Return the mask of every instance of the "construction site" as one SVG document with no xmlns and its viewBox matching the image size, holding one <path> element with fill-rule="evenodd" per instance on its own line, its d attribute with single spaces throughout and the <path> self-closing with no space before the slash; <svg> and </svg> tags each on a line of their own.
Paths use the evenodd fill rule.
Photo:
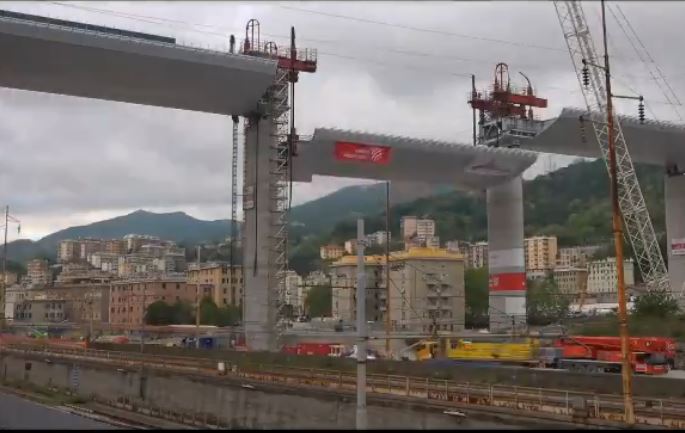
<svg viewBox="0 0 685 433">
<path fill-rule="evenodd" d="M 153 419 L 201 428 L 450 428 L 485 417 L 525 420 L 537 426 L 684 428 L 685 420 L 678 342 L 668 336 L 630 336 L 623 258 L 631 253 L 647 293 L 685 306 L 685 258 L 681 246 L 685 233 L 685 126 L 647 118 L 644 96 L 612 93 L 611 54 L 608 49 L 605 4 L 602 0 L 603 35 L 592 33 L 580 1 L 554 1 L 554 7 L 585 107 L 563 107 L 557 117 L 544 117 L 550 101 L 536 90 L 534 74 L 514 78 L 514 64 L 492 59 L 492 76 L 471 76 L 471 90 L 460 102 L 472 116 L 472 142 L 459 143 L 393 135 L 393 131 L 366 132 L 316 127 L 311 135 L 300 135 L 296 127 L 296 104 L 318 104 L 299 97 L 299 83 L 321 72 L 317 48 L 301 48 L 293 26 L 287 47 L 268 40 L 257 18 L 246 22 L 244 35 L 226 35 L 230 47 L 224 52 L 183 46 L 173 38 L 0 10 L 0 48 L 5 54 L 0 74 L 0 87 L 210 113 L 230 118 L 230 218 L 243 226 L 232 225 L 231 239 L 240 239 L 240 253 L 231 241 L 231 270 L 240 264 L 241 280 L 230 278 L 243 294 L 241 326 L 199 331 L 199 317 L 196 327 L 150 327 L 117 341 L 76 341 L 3 334 L 0 345 L 3 386 L 22 384 L 23 389 L 44 388 L 90 399 L 89 411 L 126 413 L 154 426 Z M 286 319 L 286 279 L 289 269 L 289 220 L 294 184 L 313 183 L 321 176 L 440 186 L 449 185 L 465 191 L 485 192 L 487 212 L 488 330 L 465 330 L 462 304 L 459 326 L 440 326 L 455 323 L 446 284 L 435 274 L 421 273 L 427 287 L 425 301 L 431 312 L 424 331 L 391 328 L 391 297 L 404 306 L 407 294 L 391 285 L 412 251 L 390 254 L 387 224 L 385 254 L 366 256 L 364 219 L 357 220 L 357 242 L 353 282 L 354 328 L 297 329 Z M 616 260 L 618 336 L 569 335 L 564 329 L 531 329 L 528 324 L 523 175 L 543 153 L 604 160 L 610 185 L 611 233 Z M 634 165 L 655 165 L 663 170 L 667 247 L 663 256 Z M 383 328 L 367 329 L 367 267 L 372 263 L 382 272 L 385 312 Z M 636 116 L 619 115 L 613 99 L 632 100 Z M 145 344 L 171 336 L 184 336 L 183 344 Z M 318 407 L 318 415 L 308 417 L 302 407 Z M 581 311 L 587 293 L 581 293 L 577 309 Z"/>
</svg>

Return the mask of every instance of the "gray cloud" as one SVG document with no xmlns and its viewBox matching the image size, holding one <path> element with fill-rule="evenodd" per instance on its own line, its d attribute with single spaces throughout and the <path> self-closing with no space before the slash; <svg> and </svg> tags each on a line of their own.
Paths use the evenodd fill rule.
<svg viewBox="0 0 685 433">
<path fill-rule="evenodd" d="M 549 118 L 568 105 L 582 105 L 582 100 L 552 3 L 543 2 L 365 2 L 285 3 L 187 2 L 77 2 L 68 7 L 46 2 L 0 2 L 1 8 L 172 36 L 184 42 L 225 50 L 230 32 L 242 39 L 246 21 L 253 16 L 261 21 L 263 39 L 286 43 L 291 24 L 296 26 L 299 46 L 319 49 L 319 72 L 302 77 L 298 89 L 297 121 L 300 134 L 309 134 L 317 127 L 337 127 L 470 143 L 471 114 L 465 99 L 472 83 L 465 74 L 476 74 L 479 88 L 489 84 L 497 61 L 509 62 L 515 84 L 524 83 L 517 70 L 528 74 L 540 95 L 549 99 L 549 108 L 538 115 Z M 140 208 L 159 210 L 183 210 L 202 218 L 226 218 L 229 213 L 231 121 L 222 116 L 2 89 L 0 93 L 0 195 L 23 221 L 30 236 Z M 679 95 L 685 88 L 682 56 L 678 56 L 685 6 L 677 2 L 610 2 L 621 7 Z M 635 55 L 621 29 L 610 19 L 610 34 L 617 88 L 626 93 L 634 89 L 646 95 L 648 107 L 660 120 L 678 120 L 672 107 L 662 103 L 665 99 Z M 295 186 L 294 202 L 298 204 L 359 180 L 321 178 L 312 184 Z M 377 25 L 288 9 L 292 7 L 465 35 L 470 38 Z M 584 4 L 598 44 L 598 3 Z M 548 168 L 551 164 L 543 158 L 527 174 L 528 178 Z M 618 106 L 626 113 L 635 114 L 634 104 L 622 101 Z M 556 166 L 568 164 L 573 158 L 554 157 Z M 85 10 L 73 6 L 116 11 L 109 14 Z M 505 40 L 516 44 L 488 42 L 477 38 Z"/>
</svg>

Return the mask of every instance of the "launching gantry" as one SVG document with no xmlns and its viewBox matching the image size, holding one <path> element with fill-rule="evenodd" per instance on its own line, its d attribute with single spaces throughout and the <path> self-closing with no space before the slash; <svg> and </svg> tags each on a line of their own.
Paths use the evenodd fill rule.
<svg viewBox="0 0 685 433">
<path fill-rule="evenodd" d="M 525 78 L 527 85 L 522 90 L 512 86 L 510 82 L 509 69 L 507 63 L 498 63 L 495 68 L 493 88 L 478 93 L 474 88 L 470 94 L 468 102 L 474 109 L 479 111 L 479 127 L 478 144 L 499 147 L 503 124 L 507 119 L 530 120 L 534 119 L 533 108 L 547 108 L 547 100 L 535 96 L 530 79 L 524 73 L 518 72 Z"/>
</svg>

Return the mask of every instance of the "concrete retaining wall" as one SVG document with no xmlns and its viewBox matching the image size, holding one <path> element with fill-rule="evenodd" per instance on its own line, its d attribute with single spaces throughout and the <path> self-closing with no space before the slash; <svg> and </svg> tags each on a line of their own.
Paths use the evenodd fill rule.
<svg viewBox="0 0 685 433">
<path fill-rule="evenodd" d="M 126 398 L 144 405 L 152 405 L 178 411 L 216 414 L 222 420 L 221 424 L 237 429 L 308 428 L 353 429 L 355 425 L 355 403 L 353 398 L 316 393 L 303 396 L 301 391 L 295 392 L 285 391 L 275 392 L 266 387 L 256 386 L 263 389 L 246 389 L 240 386 L 206 378 L 172 375 L 155 372 L 124 371 L 93 363 L 89 363 L 39 359 L 12 355 L 0 356 L 0 371 L 3 381 L 25 381 L 38 386 L 68 388 L 86 399 L 95 396 L 106 399 Z M 399 403 L 374 405 L 370 402 L 368 409 L 369 427 L 388 429 L 435 429 L 512 427 L 512 424 L 470 418 L 459 424 L 459 420 L 438 411 L 432 411 L 417 407 L 409 403 Z"/>
<path fill-rule="evenodd" d="M 542 370 L 519 367 L 463 365 L 456 366 L 438 362 L 409 362 L 382 360 L 378 360 L 367 363 L 369 373 L 390 374 L 448 379 L 463 382 L 537 387 L 594 392 L 602 394 L 622 394 L 621 375 L 604 373 L 597 374 L 575 373 L 553 370 Z M 257 352 L 248 353 L 244 352 L 212 350 L 199 351 L 192 349 L 157 347 L 146 347 L 146 352 L 151 354 L 183 356 L 199 356 L 212 359 L 223 360 L 245 367 L 256 367 L 260 364 L 274 364 L 297 367 L 331 369 L 351 371 L 355 368 L 355 360 L 324 357 L 303 357 L 291 356 L 279 353 Z M 685 380 L 681 379 L 633 375 L 635 396 L 662 398 L 667 397 L 681 398 L 685 397 Z M 138 345 L 99 345 L 95 348 L 110 350 L 140 351 Z"/>
</svg>

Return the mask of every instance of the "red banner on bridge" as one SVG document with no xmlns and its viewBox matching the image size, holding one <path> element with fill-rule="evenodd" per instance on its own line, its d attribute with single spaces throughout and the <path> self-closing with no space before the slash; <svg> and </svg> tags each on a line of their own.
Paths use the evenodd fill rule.
<svg viewBox="0 0 685 433">
<path fill-rule="evenodd" d="M 335 148 L 334 152 L 336 159 L 353 161 L 368 162 L 376 164 L 388 164 L 390 160 L 391 147 L 386 146 L 370 145 L 358 143 L 346 142 L 339 141 L 335 143 Z"/>
<path fill-rule="evenodd" d="M 489 279 L 489 291 L 517 291 L 526 290 L 526 273 L 502 273 L 500 274 L 492 275 Z"/>
</svg>

